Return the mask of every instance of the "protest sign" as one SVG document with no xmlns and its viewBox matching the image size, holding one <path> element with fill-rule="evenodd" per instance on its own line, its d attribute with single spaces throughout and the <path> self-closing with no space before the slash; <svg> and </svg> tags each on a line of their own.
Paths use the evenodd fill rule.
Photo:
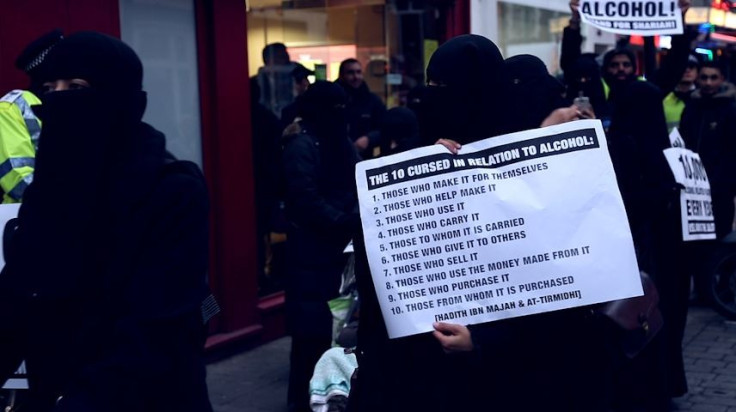
<svg viewBox="0 0 736 412">
<path fill-rule="evenodd" d="M 679 148 L 684 148 L 685 146 L 684 140 L 679 132 L 678 128 L 674 127 L 670 133 L 669 137 L 670 141 L 672 147 Z"/>
<path fill-rule="evenodd" d="M 25 362 L 22 362 L 18 370 L 6 381 L 2 389 L 16 390 L 21 389 L 29 389 L 28 382 L 26 375 L 26 369 Z"/>
<path fill-rule="evenodd" d="M 435 321 L 472 324 L 557 310 L 642 295 L 642 290 L 631 234 L 600 121 L 585 120 L 567 124 L 491 138 L 463 146 L 458 155 L 452 155 L 442 146 L 436 145 L 359 163 L 356 172 L 366 249 L 373 280 L 389 335 L 394 338 L 430 331 Z"/>
<path fill-rule="evenodd" d="M 20 206 L 20 204 L 5 204 L 0 206 L 0 269 L 4 267 L 5 263 L 3 249 L 4 251 L 4 240 L 3 231 L 8 221 L 16 217 L 17 217 Z M 23 362 L 14 376 L 7 380 L 2 389 L 28 389 L 28 383 L 25 374 L 25 365 Z"/>
<path fill-rule="evenodd" d="M 604 31 L 625 35 L 651 36 L 658 35 L 675 35 L 683 33 L 683 24 L 682 13 L 676 0 L 629 1 L 597 0 L 582 0 L 579 10 L 583 22 L 590 24 Z"/>
<path fill-rule="evenodd" d="M 671 170 L 677 183 L 683 185 L 680 195 L 681 216 L 683 241 L 716 239 L 715 223 L 712 206 L 710 186 L 705 169 L 699 155 L 687 149 L 680 147 L 675 147 L 663 150 Z"/>
<path fill-rule="evenodd" d="M 2 235 L 5 227 L 8 221 L 17 217 L 20 206 L 20 204 L 2 204 L 0 207 L 0 269 L 5 266 L 5 262 L 3 250 L 3 244 L 4 238 Z"/>
</svg>

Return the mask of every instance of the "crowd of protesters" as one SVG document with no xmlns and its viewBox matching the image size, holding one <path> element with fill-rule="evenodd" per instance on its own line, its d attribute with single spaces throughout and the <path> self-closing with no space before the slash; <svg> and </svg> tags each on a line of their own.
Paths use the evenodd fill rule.
<svg viewBox="0 0 736 412">
<path fill-rule="evenodd" d="M 564 82 L 550 75 L 541 59 L 527 54 L 504 59 L 493 41 L 473 34 L 452 38 L 436 50 L 427 65 L 427 85 L 411 91 L 408 106 L 389 109 L 368 89 L 358 59 L 343 60 L 336 82 L 308 80 L 316 73 L 291 60 L 283 43 L 270 44 L 263 50 L 263 66 L 251 81 L 259 278 L 285 288 L 288 330 L 292 338 L 288 399 L 289 411 L 310 411 L 309 384 L 320 357 L 333 345 L 335 329 L 327 302 L 339 296 L 347 266 L 356 275 L 359 300 L 357 345 L 354 349 L 360 372 L 345 406 L 352 411 L 558 410 L 563 411 L 669 411 L 672 399 L 688 392 L 682 356 L 682 342 L 691 290 L 691 277 L 700 273 L 715 242 L 683 242 L 680 218 L 680 191 L 662 152 L 673 145 L 668 132 L 678 126 L 686 147 L 700 154 L 710 179 L 717 236 L 721 238 L 733 230 L 736 176 L 730 169 L 736 160 L 736 91 L 719 62 L 703 61 L 691 54 L 692 35 L 674 36 L 671 50 L 658 66 L 642 70 L 634 52 L 623 43 L 601 56 L 582 53 L 578 1 L 572 0 L 570 25 L 564 29 L 561 60 Z M 176 161 L 165 149 L 165 136 L 141 121 L 146 102 L 140 60 L 124 42 L 96 33 L 78 33 L 65 37 L 56 31 L 31 44 L 17 62 L 32 80 L 28 91 L 13 91 L 0 101 L 1 141 L 13 131 L 34 162 L 18 163 L 11 186 L 2 188 L 8 201 L 23 201 L 18 219 L 4 230 L 6 265 L 0 277 L 0 300 L 6 333 L 0 337 L 2 379 L 8 378 L 25 359 L 32 388 L 23 406 L 29 411 L 210 410 L 204 379 L 202 349 L 209 299 L 206 283 L 207 217 L 206 193 L 201 172 L 192 163 Z M 640 269 L 650 275 L 659 293 L 664 327 L 635 357 L 626 356 L 620 346 L 623 330 L 591 307 L 582 307 L 470 326 L 437 322 L 435 332 L 389 340 L 368 265 L 355 188 L 355 167 L 358 161 L 439 143 L 455 154 L 465 144 L 500 135 L 578 120 L 601 119 L 630 225 Z M 274 247 L 274 231 L 288 239 L 285 247 Z M 58 202 L 76 187 L 75 202 Z M 343 251 L 353 239 L 354 263 Z M 679 1 L 684 14 L 690 1 Z M 274 272 L 282 272 L 283 279 L 274 281 Z"/>
<path fill-rule="evenodd" d="M 683 242 L 680 219 L 679 188 L 662 152 L 673 145 L 668 132 L 678 126 L 686 147 L 700 154 L 710 180 L 719 239 L 732 231 L 736 188 L 731 167 L 736 161 L 736 91 L 719 62 L 701 60 L 690 50 L 695 36 L 689 32 L 673 37 L 671 49 L 656 67 L 644 66 L 624 41 L 602 56 L 580 52 L 582 40 L 577 0 L 571 1 L 571 22 L 564 30 L 561 59 L 562 79 L 551 76 L 543 62 L 530 54 L 503 58 L 493 41 L 472 34 L 448 40 L 433 54 L 427 68 L 427 85 L 410 91 L 408 106 L 386 111 L 362 80 L 360 62 L 352 58 L 342 63 L 336 84 L 318 81 L 297 98 L 282 139 L 284 195 L 290 254 L 285 286 L 293 344 L 289 396 L 290 410 L 308 410 L 307 396 L 309 371 L 332 342 L 331 315 L 325 302 L 337 296 L 346 258 L 342 248 L 353 238 L 360 313 L 357 350 L 359 374 L 350 394 L 349 410 L 416 410 L 431 411 L 472 410 L 669 411 L 672 399 L 688 392 L 682 357 L 682 342 L 691 290 L 691 278 L 701 273 L 715 242 Z M 626 357 L 617 343 L 623 332 L 609 319 L 586 307 L 472 326 L 437 323 L 434 333 L 389 340 L 367 264 L 353 179 L 355 162 L 378 155 L 387 155 L 425 145 L 444 144 L 454 154 L 464 144 L 507 133 L 558 124 L 579 119 L 601 119 L 606 133 L 612 160 L 630 224 L 640 269 L 650 275 L 659 294 L 664 327 L 635 358 Z M 690 1 L 679 1 L 684 14 Z"/>
</svg>

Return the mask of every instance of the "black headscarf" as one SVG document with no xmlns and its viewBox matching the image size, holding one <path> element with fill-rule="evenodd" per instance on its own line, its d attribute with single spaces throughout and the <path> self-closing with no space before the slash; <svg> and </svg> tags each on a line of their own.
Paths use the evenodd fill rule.
<svg viewBox="0 0 736 412">
<path fill-rule="evenodd" d="M 112 163 L 129 161 L 153 150 L 158 157 L 163 154 L 164 140 L 159 136 L 141 132 L 143 115 L 146 107 L 146 94 L 142 89 L 143 70 L 141 61 L 132 49 L 120 40 L 98 32 L 78 32 L 62 40 L 50 51 L 40 75 L 45 82 L 63 79 L 84 79 L 90 84 L 91 88 L 48 93 L 42 96 L 43 105 L 38 112 L 44 122 L 44 128 L 39 145 L 39 156 L 62 162 L 83 156 L 90 162 L 97 157 L 105 160 L 95 166 L 95 170 L 108 169 Z M 39 158 L 37 173 L 43 174 L 43 159 Z M 85 132 L 94 125 L 94 131 Z"/>
<path fill-rule="evenodd" d="M 635 147 L 633 155 L 637 157 L 645 179 L 651 187 L 668 188 L 673 184 L 673 178 L 662 152 L 665 149 L 671 147 L 661 98 L 662 94 L 661 90 L 650 82 L 634 82 L 625 88 L 621 93 L 613 117 L 609 135 L 614 144 L 618 144 L 622 141 L 630 140 L 629 145 Z"/>
<path fill-rule="evenodd" d="M 676 193 L 673 178 L 662 151 L 670 146 L 660 89 L 648 82 L 634 82 L 621 92 L 608 134 L 611 156 L 637 247 L 641 249 L 647 241 L 649 226 L 652 220 L 661 218 L 661 212 L 667 209 L 666 204 L 672 199 L 672 195 Z"/>
<path fill-rule="evenodd" d="M 424 143 L 430 143 L 439 138 L 450 138 L 462 143 L 466 143 L 500 134 L 504 132 L 502 102 L 504 78 L 503 57 L 495 44 L 485 37 L 474 35 L 462 35 L 449 40 L 436 50 L 429 62 L 427 69 L 427 76 L 430 86 L 423 90 L 421 109 L 418 116 Z"/>
<path fill-rule="evenodd" d="M 381 155 L 388 155 L 403 152 L 420 146 L 419 133 L 419 127 L 416 115 L 410 109 L 403 107 L 397 107 L 388 110 L 382 119 L 380 128 L 381 134 Z M 392 141 L 396 146 L 392 148 Z"/>
<path fill-rule="evenodd" d="M 617 108 L 612 120 L 611 135 L 615 138 L 619 136 L 632 136 L 638 145 L 659 157 L 663 157 L 660 152 L 670 146 L 663 106 L 661 99 L 662 93 L 656 86 L 648 82 L 633 82 L 622 91 Z"/>
<path fill-rule="evenodd" d="M 299 115 L 302 119 L 301 123 L 306 133 L 316 138 L 319 142 L 319 148 L 323 161 L 322 168 L 331 181 L 338 180 L 347 187 L 352 187 L 354 168 L 356 157 L 355 150 L 348 138 L 348 125 L 345 110 L 345 106 L 347 99 L 346 93 L 340 85 L 324 81 L 317 81 L 309 87 L 305 93 L 299 97 Z"/>
<path fill-rule="evenodd" d="M 595 59 L 597 57 L 592 54 L 583 54 L 574 62 L 568 73 L 564 74 L 568 82 L 566 96 L 568 105 L 573 104 L 574 99 L 582 95 L 589 98 L 589 99 L 597 118 L 602 119 L 608 118 L 610 114 L 601 77 L 601 70 L 599 65 Z"/>
<path fill-rule="evenodd" d="M 563 96 L 564 88 L 560 82 L 549 74 L 545 64 L 537 57 L 530 55 L 519 55 L 509 58 L 505 62 L 508 87 L 507 101 L 509 106 L 507 126 L 509 132 L 521 131 L 540 127 L 545 118 L 553 111 L 564 106 Z"/>
</svg>

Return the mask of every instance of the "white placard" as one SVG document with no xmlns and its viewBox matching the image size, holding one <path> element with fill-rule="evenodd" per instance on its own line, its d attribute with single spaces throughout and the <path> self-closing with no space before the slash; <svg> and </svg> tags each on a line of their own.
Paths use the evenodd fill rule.
<svg viewBox="0 0 736 412">
<path fill-rule="evenodd" d="M 716 239 L 716 233 L 715 222 L 712 207 L 711 192 L 707 174 L 699 155 L 687 149 L 679 147 L 664 149 L 664 154 L 674 175 L 676 182 L 684 186 L 680 194 L 683 241 Z"/>
<path fill-rule="evenodd" d="M 655 36 L 656 35 L 677 35 L 683 33 L 683 26 L 682 13 L 677 0 L 626 1 L 614 0 L 582 0 L 579 8 L 582 21 L 592 25 L 604 31 L 625 35 Z"/>
<path fill-rule="evenodd" d="M 0 207 L 0 268 L 3 268 L 5 264 L 4 253 L 3 254 L 4 246 L 4 233 L 3 231 L 8 221 L 16 217 L 17 217 L 20 206 L 20 204 L 2 204 Z M 25 376 L 25 363 L 22 363 L 15 375 L 9 379 L 1 389 L 28 389 L 28 382 Z"/>
<path fill-rule="evenodd" d="M 20 203 L 14 204 L 0 204 L 0 269 L 4 267 L 5 261 L 3 250 L 3 242 L 4 240 L 3 231 L 8 221 L 12 219 L 17 217 L 20 206 Z"/>
<path fill-rule="evenodd" d="M 389 336 L 394 338 L 431 331 L 433 322 L 442 321 L 463 324 L 480 323 L 643 295 L 630 230 L 600 121 L 585 120 L 562 125 L 496 137 L 465 145 L 458 155 L 452 155 L 442 146 L 436 145 L 359 163 L 356 170 L 361 215 L 369 264 Z"/>
<path fill-rule="evenodd" d="M 684 140 L 681 135 L 677 127 L 674 127 L 670 133 L 669 135 L 671 146 L 675 148 L 685 148 L 686 144 L 685 146 Z"/>
</svg>

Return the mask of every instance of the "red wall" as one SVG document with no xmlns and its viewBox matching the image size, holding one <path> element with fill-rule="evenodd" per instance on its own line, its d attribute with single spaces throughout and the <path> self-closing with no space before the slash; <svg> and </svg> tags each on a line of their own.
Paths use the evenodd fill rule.
<svg viewBox="0 0 736 412">
<path fill-rule="evenodd" d="M 223 312 L 215 324 L 215 332 L 224 333 L 223 339 L 228 340 L 248 335 L 261 329 L 257 303 L 255 224 L 255 209 L 253 181 L 250 122 L 250 109 L 246 28 L 246 12 L 243 0 L 197 0 L 198 43 L 202 116 L 203 148 L 205 162 L 205 174 L 209 177 L 212 202 L 213 252 L 211 286 L 222 307 Z M 211 343 L 215 345 L 219 343 L 216 336 Z"/>
<path fill-rule="evenodd" d="M 25 0 L 21 1 L 3 1 L 0 16 L 0 94 L 15 88 L 27 88 L 28 80 L 24 73 L 18 70 L 14 66 L 15 59 L 23 48 L 31 41 L 43 34 L 55 28 L 61 29 L 66 33 L 83 30 L 94 30 L 103 32 L 119 37 L 120 32 L 118 0 Z"/>
<path fill-rule="evenodd" d="M 447 8 L 445 41 L 457 36 L 470 33 L 470 0 L 457 0 L 448 4 L 450 6 Z"/>
</svg>

